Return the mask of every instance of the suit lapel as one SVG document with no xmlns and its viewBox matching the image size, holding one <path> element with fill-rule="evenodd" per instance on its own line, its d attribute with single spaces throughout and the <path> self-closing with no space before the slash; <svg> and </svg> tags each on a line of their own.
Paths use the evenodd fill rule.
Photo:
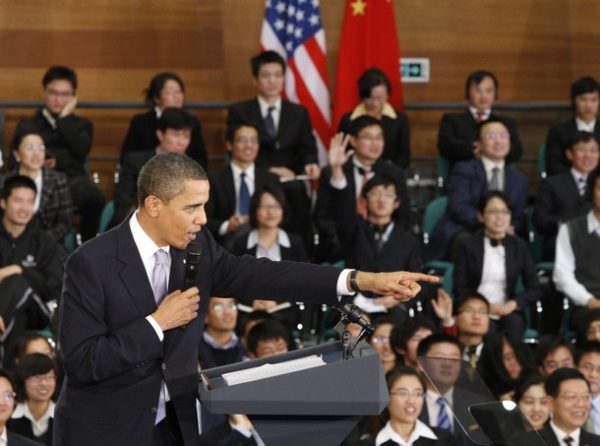
<svg viewBox="0 0 600 446">
<path fill-rule="evenodd" d="M 172 247 L 170 248 L 171 260 L 171 267 L 169 281 L 168 294 L 178 289 L 182 290 L 183 286 L 185 273 L 185 252 L 176 248 Z M 180 329 L 176 329 L 165 331 L 164 350 L 169 351 L 169 346 L 177 342 L 178 337 L 184 332 L 183 327 Z"/>
<path fill-rule="evenodd" d="M 348 187 L 351 193 L 351 195 L 354 199 L 356 196 L 356 187 L 354 173 L 354 165 L 352 161 L 353 158 L 351 158 L 344 164 L 343 168 L 346 178 Z"/>
</svg>

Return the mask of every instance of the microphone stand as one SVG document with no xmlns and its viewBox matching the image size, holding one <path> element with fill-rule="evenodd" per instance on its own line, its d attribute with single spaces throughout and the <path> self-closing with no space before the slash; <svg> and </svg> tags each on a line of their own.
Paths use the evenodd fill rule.
<svg viewBox="0 0 600 446">
<path fill-rule="evenodd" d="M 368 322 L 360 308 L 353 304 L 342 304 L 334 308 L 341 314 L 340 319 L 334 328 L 336 332 L 340 335 L 342 342 L 342 352 L 344 360 L 349 359 L 354 357 L 353 353 L 358 343 L 373 333 L 374 329 L 373 325 Z M 353 340 L 351 335 L 346 326 L 350 323 L 355 323 L 361 326 L 361 330 L 358 336 Z"/>
</svg>

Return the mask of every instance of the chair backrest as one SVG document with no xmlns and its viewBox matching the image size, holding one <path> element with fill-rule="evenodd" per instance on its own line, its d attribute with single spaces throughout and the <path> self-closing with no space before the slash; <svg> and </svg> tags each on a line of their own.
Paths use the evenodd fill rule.
<svg viewBox="0 0 600 446">
<path fill-rule="evenodd" d="M 447 269 L 446 269 L 442 278 L 442 287 L 450 296 L 454 298 L 453 289 L 453 277 L 454 267 L 453 263 L 449 263 Z"/>
<path fill-rule="evenodd" d="M 450 167 L 450 163 L 448 159 L 443 156 L 439 155 L 438 158 L 437 168 L 438 170 L 438 189 L 441 194 L 445 195 L 447 191 L 447 187 L 449 176 Z"/>
<path fill-rule="evenodd" d="M 538 174 L 541 179 L 545 179 L 547 177 L 546 162 L 546 148 L 545 144 L 541 144 L 538 150 L 537 159 L 536 165 Z"/>
<path fill-rule="evenodd" d="M 437 223 L 446 211 L 448 200 L 447 196 L 443 196 L 435 199 L 427 205 L 424 213 L 422 225 L 423 235 L 423 241 L 425 245 L 429 244 L 431 235 Z"/>
<path fill-rule="evenodd" d="M 98 232 L 101 233 L 105 232 L 109 227 L 113 219 L 115 211 L 115 207 L 113 199 L 105 205 L 101 214 L 99 228 Z"/>
</svg>

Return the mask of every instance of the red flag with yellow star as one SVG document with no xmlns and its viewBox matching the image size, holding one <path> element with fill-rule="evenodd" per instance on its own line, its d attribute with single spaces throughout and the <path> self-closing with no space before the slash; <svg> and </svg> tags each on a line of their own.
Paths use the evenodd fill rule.
<svg viewBox="0 0 600 446">
<path fill-rule="evenodd" d="M 334 109 L 333 124 L 337 127 L 343 114 L 354 109 L 360 101 L 357 82 L 362 72 L 368 68 L 377 67 L 386 73 L 391 83 L 391 95 L 388 102 L 396 109 L 402 109 L 403 102 L 402 87 L 400 79 L 400 51 L 397 37 L 395 21 L 394 6 L 391 0 L 346 0 L 343 24 L 341 34 L 338 55 L 334 96 Z"/>
</svg>

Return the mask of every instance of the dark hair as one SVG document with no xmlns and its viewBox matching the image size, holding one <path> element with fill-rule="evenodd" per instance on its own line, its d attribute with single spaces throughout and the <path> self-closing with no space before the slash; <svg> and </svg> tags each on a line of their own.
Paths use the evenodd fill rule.
<svg viewBox="0 0 600 446">
<path fill-rule="evenodd" d="M 499 86 L 498 80 L 494 73 L 490 71 L 484 70 L 478 70 L 469 74 L 466 80 L 465 85 L 465 98 L 469 101 L 469 95 L 471 86 L 478 85 L 487 77 L 491 78 L 494 84 L 495 92 L 495 99 L 497 98 L 497 94 Z"/>
<path fill-rule="evenodd" d="M 43 141 L 42 133 L 38 129 L 31 125 L 23 125 L 25 126 L 20 126 L 18 130 L 15 134 L 13 138 L 12 145 L 11 149 L 14 151 L 18 150 L 18 149 L 22 142 L 25 137 L 31 135 L 36 135 L 40 137 Z"/>
<path fill-rule="evenodd" d="M 497 190 L 490 190 L 483 195 L 479 201 L 478 206 L 478 212 L 483 214 L 487 205 L 492 199 L 497 198 L 503 201 L 509 210 L 511 210 L 511 207 L 508 196 L 504 192 Z"/>
<path fill-rule="evenodd" d="M 575 103 L 576 97 L 588 93 L 592 93 L 596 92 L 600 93 L 600 86 L 595 78 L 589 76 L 585 76 L 578 79 L 571 85 L 570 90 L 570 94 L 571 104 L 574 111 L 575 109 Z"/>
<path fill-rule="evenodd" d="M 593 140 L 598 144 L 598 142 L 594 134 L 584 131 L 576 131 L 569 140 L 567 150 L 572 150 L 576 144 L 581 143 L 586 143 Z"/>
<path fill-rule="evenodd" d="M 0 196 L 1 198 L 8 199 L 14 189 L 21 188 L 27 188 L 33 190 L 37 195 L 37 188 L 35 182 L 29 177 L 24 175 L 16 174 L 8 176 L 4 182 Z"/>
<path fill-rule="evenodd" d="M 417 378 L 421 384 L 424 390 L 426 387 L 425 383 L 421 374 L 416 370 L 412 367 L 408 366 L 397 366 L 390 370 L 385 376 L 387 386 L 389 391 L 393 386 L 396 381 L 405 376 L 413 376 Z"/>
<path fill-rule="evenodd" d="M 280 339 L 284 339 L 288 347 L 290 343 L 290 334 L 287 328 L 280 322 L 274 319 L 267 319 L 256 324 L 247 334 L 247 344 L 249 352 L 256 354 L 259 342 L 262 341 L 267 341 Z"/>
<path fill-rule="evenodd" d="M 370 97 L 372 89 L 381 85 L 385 86 L 388 94 L 391 94 L 391 84 L 386 74 L 380 69 L 376 67 L 371 67 L 362 73 L 358 80 L 358 84 L 359 96 L 362 100 Z"/>
<path fill-rule="evenodd" d="M 406 351 L 408 340 L 421 328 L 429 329 L 433 334 L 435 331 L 435 326 L 431 320 L 420 315 L 417 315 L 413 318 L 409 318 L 401 323 L 395 324 L 390 335 L 390 346 L 396 357 L 396 363 L 401 364 L 404 360 L 403 355 L 398 351 L 402 350 Z"/>
<path fill-rule="evenodd" d="M 367 341 L 370 343 L 371 340 L 374 335 L 374 334 L 378 327 L 385 324 L 389 324 L 392 325 L 392 330 L 395 325 L 396 325 L 397 321 L 398 320 L 393 317 L 389 315 L 384 315 L 377 317 L 372 320 L 372 324 L 375 329 L 367 338 Z M 369 318 L 372 315 L 368 315 Z"/>
<path fill-rule="evenodd" d="M 577 335 L 577 341 L 578 345 L 583 342 L 587 342 L 587 332 L 590 326 L 593 322 L 600 321 L 600 309 L 594 309 L 589 311 L 588 311 L 583 320 L 582 324 L 578 325 L 577 330 L 578 330 Z M 600 176 L 596 176 L 598 179 Z"/>
<path fill-rule="evenodd" d="M 566 348 L 571 354 L 575 359 L 575 354 L 573 346 L 571 342 L 565 338 L 560 336 L 547 336 L 541 338 L 536 351 L 536 364 L 538 367 L 542 366 L 545 358 L 552 352 L 562 347 Z"/>
<path fill-rule="evenodd" d="M 247 123 L 236 123 L 238 124 L 229 125 L 226 130 L 225 136 L 225 140 L 228 142 L 233 143 L 236 135 L 239 129 L 243 127 L 247 127 L 251 128 L 255 130 L 258 137 L 260 134 L 260 132 L 258 128 L 253 124 Z"/>
<path fill-rule="evenodd" d="M 455 345 L 459 349 L 461 356 L 463 351 L 464 347 L 461 341 L 457 337 L 444 333 L 435 333 L 423 339 L 419 344 L 417 348 L 417 357 L 425 357 L 433 346 L 439 344 L 443 343 L 447 343 Z"/>
<path fill-rule="evenodd" d="M 555 398 L 559 395 L 562 382 L 569 380 L 581 380 L 585 382 L 589 390 L 589 384 L 585 378 L 583 374 L 576 369 L 570 368 L 559 368 L 552 373 L 546 378 L 545 389 L 546 393 L 553 398 Z"/>
<path fill-rule="evenodd" d="M 287 206 L 284 194 L 280 188 L 276 186 L 265 185 L 254 193 L 251 199 L 249 207 L 249 223 L 252 228 L 258 228 L 257 212 L 263 195 L 266 193 L 270 194 L 281 206 L 283 211 L 282 222 L 286 215 L 287 210 Z"/>
<path fill-rule="evenodd" d="M 164 133 L 168 129 L 178 130 L 191 129 L 193 125 L 193 118 L 188 112 L 180 108 L 168 107 L 163 110 L 157 124 L 157 129 Z"/>
<path fill-rule="evenodd" d="M 576 363 L 578 366 L 583 356 L 591 353 L 595 353 L 600 354 L 600 341 L 587 341 L 578 346 L 576 356 Z"/>
<path fill-rule="evenodd" d="M 260 321 L 268 319 L 272 319 L 274 318 L 271 313 L 263 310 L 253 310 L 253 311 L 244 315 L 238 315 L 238 323 L 238 335 L 243 336 L 246 331 L 247 324 L 253 321 Z"/>
<path fill-rule="evenodd" d="M 25 356 L 25 353 L 30 342 L 35 340 L 42 339 L 49 345 L 50 349 L 54 351 L 53 345 L 49 342 L 47 337 L 37 332 L 30 331 L 24 333 L 18 337 L 15 341 L 13 345 L 12 352 L 12 356 L 13 360 L 20 360 L 21 357 Z"/>
<path fill-rule="evenodd" d="M 160 94 L 165 85 L 168 80 L 172 80 L 178 83 L 183 93 L 185 93 L 185 87 L 183 82 L 180 77 L 176 74 L 172 72 L 162 72 L 157 74 L 152 78 L 148 87 L 144 90 L 145 100 L 146 103 L 152 106 L 156 104 L 156 99 L 160 97 Z"/>
<path fill-rule="evenodd" d="M 152 157 L 142 168 L 138 177 L 137 183 L 138 191 L 138 204 L 142 206 L 146 198 L 150 195 L 155 195 L 164 202 L 169 202 L 170 200 L 184 191 L 186 180 L 208 180 L 207 174 L 201 165 L 186 155 L 181 153 L 171 152 L 173 153 L 158 154 Z"/>
<path fill-rule="evenodd" d="M 0 378 L 5 378 L 10 384 L 14 392 L 15 387 L 14 380 L 11 373 L 8 371 L 1 368 L 0 369 Z"/>
<path fill-rule="evenodd" d="M 523 397 L 527 390 L 533 386 L 538 385 L 544 386 L 545 382 L 545 378 L 541 375 L 536 373 L 533 373 L 525 376 L 516 383 L 515 390 L 513 397 L 513 401 L 518 404 Z"/>
<path fill-rule="evenodd" d="M 377 187 L 382 186 L 386 188 L 392 185 L 397 194 L 398 192 L 396 189 L 397 186 L 395 180 L 389 177 L 390 176 L 376 174 L 365 183 L 361 191 L 361 195 L 366 198 L 368 193 L 373 189 Z M 398 196 L 396 199 L 399 200 Z"/>
<path fill-rule="evenodd" d="M 377 126 L 383 130 L 381 124 L 379 120 L 371 116 L 363 115 L 351 121 L 350 130 L 350 134 L 355 137 L 358 137 L 359 133 L 366 127 Z"/>
<path fill-rule="evenodd" d="M 477 292 L 473 292 L 460 299 L 458 302 L 453 305 L 453 311 L 454 315 L 459 314 L 466 302 L 473 300 L 477 300 L 485 304 L 488 309 L 490 308 L 490 304 L 486 297 L 481 294 Z"/>
<path fill-rule="evenodd" d="M 58 369 L 54 360 L 44 354 L 36 353 L 24 355 L 15 366 L 16 390 L 18 400 L 23 401 L 27 399 L 26 389 L 25 388 L 25 381 L 32 376 L 42 375 L 52 371 L 54 372 L 56 378 L 58 379 Z M 54 398 L 58 389 L 58 385 L 55 388 L 55 394 L 51 397 Z"/>
<path fill-rule="evenodd" d="M 64 66 L 57 65 L 49 68 L 44 75 L 42 79 L 42 84 L 45 89 L 50 82 L 57 80 L 64 80 L 68 81 L 71 85 L 74 91 L 77 90 L 78 83 L 76 74 L 74 70 L 68 67 Z"/>
<path fill-rule="evenodd" d="M 260 69 L 263 65 L 271 63 L 276 63 L 280 65 L 284 74 L 286 70 L 286 64 L 282 56 L 278 53 L 272 50 L 268 50 L 260 53 L 252 57 L 250 60 L 251 67 L 253 76 L 256 78 L 258 77 Z"/>
<path fill-rule="evenodd" d="M 493 116 L 489 119 L 481 122 L 477 125 L 478 129 L 478 139 L 481 140 L 482 138 L 482 132 L 484 128 L 488 125 L 493 124 L 500 124 L 504 126 L 510 134 L 510 131 L 507 123 L 506 120 L 497 116 Z"/>
</svg>

